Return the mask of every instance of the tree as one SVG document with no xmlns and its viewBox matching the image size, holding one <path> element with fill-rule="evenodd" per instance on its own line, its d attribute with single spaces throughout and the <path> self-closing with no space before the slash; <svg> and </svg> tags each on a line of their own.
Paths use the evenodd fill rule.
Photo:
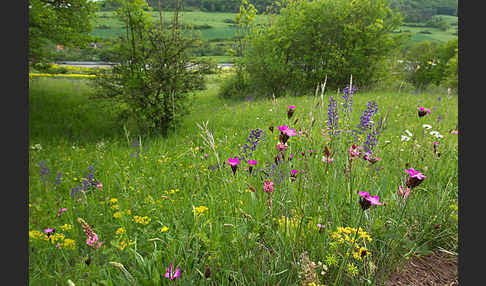
<svg viewBox="0 0 486 286">
<path fill-rule="evenodd" d="M 93 1 L 87 0 L 29 0 L 29 58 L 39 61 L 47 56 L 47 44 L 52 43 L 67 46 L 76 46 L 81 47 L 87 44 L 90 39 L 89 33 L 92 28 L 91 23 L 94 17 L 97 6 Z"/>
<path fill-rule="evenodd" d="M 417 89 L 424 89 L 431 84 L 439 82 L 441 78 L 441 74 L 438 63 L 439 63 L 439 58 L 440 44 L 426 40 L 414 45 L 406 54 L 406 61 L 408 73 L 407 80 L 411 82 Z"/>
<path fill-rule="evenodd" d="M 150 20 L 150 15 L 144 10 L 150 10 L 145 0 L 120 0 L 121 6 L 117 12 L 119 18 L 125 25 L 125 35 L 121 37 L 117 53 L 120 63 L 109 70 L 101 71 L 95 81 L 97 89 L 95 97 L 108 99 L 116 103 L 121 109 L 121 118 L 126 122 L 133 120 L 142 131 L 167 133 L 170 128 L 175 126 L 179 120 L 187 113 L 187 99 L 191 92 L 204 86 L 203 75 L 206 71 L 207 64 L 189 58 L 189 49 L 195 44 L 195 40 L 186 36 L 179 26 L 178 11 L 177 7 L 172 23 L 166 27 L 161 16 L 158 24 Z"/>
<path fill-rule="evenodd" d="M 284 90 L 291 91 L 296 94 L 314 91 L 317 83 L 328 77 L 328 87 L 344 87 L 352 74 L 353 83 L 362 86 L 371 85 L 380 78 L 375 78 L 376 72 L 389 53 L 398 45 L 391 33 L 400 23 L 400 19 L 386 4 L 386 0 L 284 0 L 279 15 L 274 15 L 267 26 L 253 25 L 249 34 L 244 40 L 248 47 L 243 55 L 240 64 L 248 74 L 250 83 L 265 94 L 279 96 Z"/>
</svg>

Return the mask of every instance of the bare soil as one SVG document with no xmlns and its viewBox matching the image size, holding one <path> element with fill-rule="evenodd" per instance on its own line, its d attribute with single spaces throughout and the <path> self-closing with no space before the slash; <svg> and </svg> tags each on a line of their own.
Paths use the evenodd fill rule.
<svg viewBox="0 0 486 286">
<path fill-rule="evenodd" d="M 433 254 L 410 258 L 405 266 L 397 272 L 391 276 L 386 286 L 448 286 L 458 286 L 458 260 L 457 255 L 453 255 L 440 251 L 438 251 Z"/>
</svg>

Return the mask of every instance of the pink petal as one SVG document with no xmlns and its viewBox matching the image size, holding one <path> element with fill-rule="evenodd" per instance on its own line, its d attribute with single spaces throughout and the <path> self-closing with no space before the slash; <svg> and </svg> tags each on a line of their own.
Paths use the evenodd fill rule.
<svg viewBox="0 0 486 286">
<path fill-rule="evenodd" d="M 365 198 L 371 197 L 369 196 L 371 195 L 367 192 L 359 191 L 361 192 L 358 192 L 359 195 Z"/>
</svg>

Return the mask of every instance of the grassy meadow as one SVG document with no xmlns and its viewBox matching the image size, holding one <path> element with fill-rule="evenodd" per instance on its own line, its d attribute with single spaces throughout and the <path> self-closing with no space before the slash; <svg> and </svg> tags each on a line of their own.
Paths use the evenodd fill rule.
<svg viewBox="0 0 486 286">
<path fill-rule="evenodd" d="M 440 250 L 457 253 L 458 141 L 455 131 L 458 121 L 457 96 L 447 94 L 361 93 L 359 89 L 353 94 L 350 113 L 342 110 L 343 96 L 335 91 L 326 91 L 322 97 L 313 95 L 272 99 L 228 100 L 216 96 L 223 75 L 209 75 L 207 89 L 193 94 L 191 108 L 180 127 L 167 136 L 139 136 L 129 127 L 117 122 L 115 108 L 109 103 L 90 99 L 91 87 L 88 79 L 31 78 L 29 84 L 29 285 L 66 285 L 69 280 L 77 285 L 372 285 L 384 280 L 410 257 Z M 377 108 L 370 118 L 376 124 L 383 123 L 379 133 L 371 136 L 367 133 L 353 135 L 364 118 L 370 101 L 375 101 Z M 418 186 L 412 185 L 408 198 L 398 192 L 413 177 L 405 171 L 411 168 L 425 175 Z M 331 98 L 337 101 L 338 122 L 332 129 L 340 132 L 334 136 L 327 131 Z M 284 124 L 297 132 L 286 141 L 285 151 L 276 151 Z M 358 190 L 379 197 L 379 205 L 369 205 L 370 200 L 359 195 Z M 352 150 L 352 144 L 369 147 L 372 152 L 367 161 L 360 146 Z M 227 159 L 243 157 L 234 172 Z M 427 107 L 431 113 L 419 118 L 418 107 Z M 288 118 L 289 106 L 295 106 L 292 117 Z M 248 159 L 256 161 L 250 173 Z M 350 151 L 361 153 L 353 158 Z"/>
</svg>

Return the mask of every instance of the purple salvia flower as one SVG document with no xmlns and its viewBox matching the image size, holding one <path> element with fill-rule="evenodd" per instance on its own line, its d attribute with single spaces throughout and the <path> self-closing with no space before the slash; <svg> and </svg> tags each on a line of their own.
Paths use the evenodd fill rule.
<svg viewBox="0 0 486 286">
<path fill-rule="evenodd" d="M 336 100 L 332 97 L 329 97 L 328 114 L 327 128 L 331 137 L 337 134 L 338 132 L 338 113 Z"/>
<path fill-rule="evenodd" d="M 72 188 L 71 195 L 73 196 L 78 193 L 79 193 L 80 189 L 79 190 L 79 185 L 78 185 L 74 188 Z"/>
<path fill-rule="evenodd" d="M 46 162 L 44 161 L 40 161 L 42 162 L 38 163 L 38 166 L 41 168 L 40 173 L 41 180 L 45 181 L 43 182 L 45 183 L 47 182 L 48 176 L 50 172 L 48 167 L 46 166 Z"/>
<path fill-rule="evenodd" d="M 62 173 L 60 172 L 57 173 L 56 181 L 56 185 L 59 184 L 60 184 L 62 176 Z"/>
<path fill-rule="evenodd" d="M 252 129 L 250 134 L 246 141 L 248 143 L 245 143 L 240 153 L 241 157 L 238 159 L 243 160 L 250 157 L 251 157 L 257 146 L 260 142 L 264 140 L 263 135 L 262 137 L 263 130 L 259 129 L 255 129 L 255 130 Z"/>
<path fill-rule="evenodd" d="M 363 145 L 364 151 L 370 154 L 371 156 L 374 147 L 375 147 L 377 143 L 377 139 L 379 135 L 379 132 L 375 126 L 372 126 L 366 140 Z"/>
<path fill-rule="evenodd" d="M 358 89 L 355 87 L 353 87 L 350 89 L 349 85 L 343 89 L 344 95 L 343 94 L 344 103 L 342 104 L 343 106 L 343 112 L 348 113 L 352 112 L 351 111 L 352 103 L 352 99 L 354 92 Z"/>
</svg>

